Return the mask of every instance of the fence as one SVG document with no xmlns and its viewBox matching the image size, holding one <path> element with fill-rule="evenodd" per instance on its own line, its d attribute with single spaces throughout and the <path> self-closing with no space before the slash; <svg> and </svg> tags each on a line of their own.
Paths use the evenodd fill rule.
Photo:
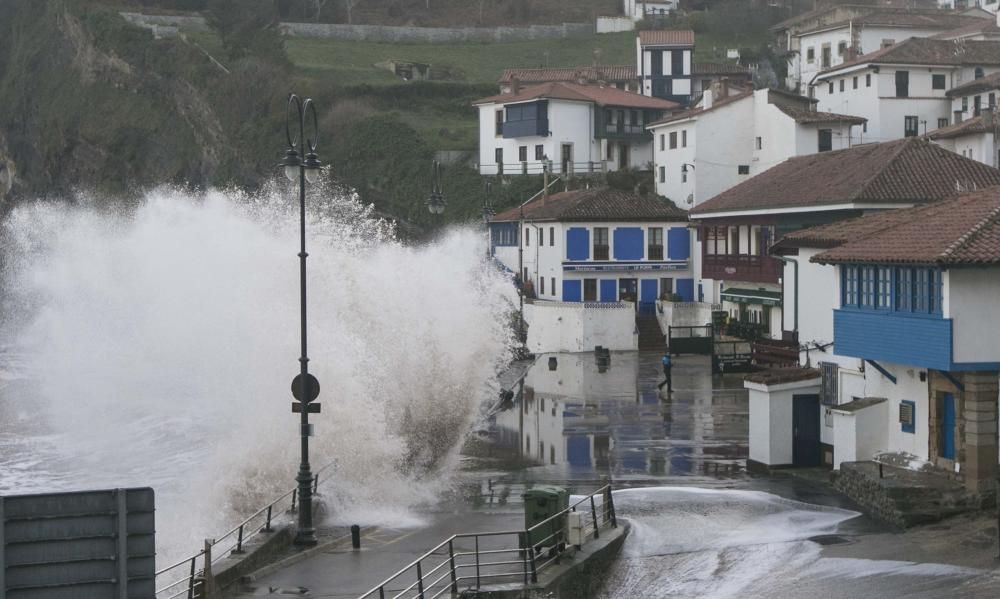
<svg viewBox="0 0 1000 599">
<path fill-rule="evenodd" d="M 492 168 L 497 175 L 540 175 L 544 173 L 547 163 L 550 174 L 583 175 L 595 175 L 604 174 L 609 170 L 608 163 L 604 161 L 566 162 L 567 163 L 553 161 L 548 163 L 540 161 L 523 161 L 511 163 L 501 163 L 483 164 L 481 170 Z"/>
<path fill-rule="evenodd" d="M 244 554 L 244 545 L 251 539 L 261 533 L 273 532 L 272 524 L 281 514 L 279 506 L 290 499 L 290 505 L 286 513 L 296 513 L 298 508 L 298 488 L 296 487 L 280 496 L 253 514 L 217 539 L 206 541 L 206 547 L 199 552 L 162 569 L 155 573 L 157 588 L 156 599 L 171 599 L 182 597 L 193 599 L 205 596 L 209 582 L 212 565 L 230 555 Z M 319 475 L 330 465 L 324 467 L 313 477 L 313 492 L 318 491 Z M 197 568 L 200 561 L 201 569 Z"/>
<path fill-rule="evenodd" d="M 538 574 L 547 567 L 558 562 L 572 544 L 579 548 L 589 538 L 599 539 L 601 528 L 617 528 L 617 522 L 610 485 L 606 485 L 556 514 L 529 528 L 512 531 L 456 534 L 450 537 L 364 594 L 358 599 L 434 599 L 444 595 L 453 596 L 463 590 L 480 590 L 484 583 L 507 582 L 536 583 Z"/>
<path fill-rule="evenodd" d="M 668 346 L 670 354 L 696 354 L 709 355 L 713 353 L 714 333 L 713 326 L 710 324 L 698 326 L 668 326 Z"/>
</svg>

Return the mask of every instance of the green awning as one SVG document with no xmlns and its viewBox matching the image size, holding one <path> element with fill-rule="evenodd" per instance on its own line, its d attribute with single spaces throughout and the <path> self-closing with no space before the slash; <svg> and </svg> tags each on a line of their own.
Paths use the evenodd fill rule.
<svg viewBox="0 0 1000 599">
<path fill-rule="evenodd" d="M 781 306 L 781 293 L 775 291 L 759 290 L 739 288 L 726 288 L 721 293 L 722 300 L 736 303 L 749 304 L 754 304 L 766 306 Z"/>
</svg>

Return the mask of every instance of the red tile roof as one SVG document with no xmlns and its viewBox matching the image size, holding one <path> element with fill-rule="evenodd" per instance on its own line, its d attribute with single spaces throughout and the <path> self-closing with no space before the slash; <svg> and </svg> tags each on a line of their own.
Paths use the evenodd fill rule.
<svg viewBox="0 0 1000 599">
<path fill-rule="evenodd" d="M 858 238 L 862 238 L 904 222 L 907 222 L 913 218 L 911 210 L 887 210 L 869 213 L 863 216 L 799 230 L 784 235 L 771 249 L 777 253 L 786 248 L 833 248 Z"/>
<path fill-rule="evenodd" d="M 943 139 L 951 139 L 967 135 L 979 134 L 989 132 L 996 133 L 996 127 L 999 123 L 995 120 L 996 117 L 984 113 L 977 117 L 969 119 L 957 124 L 934 130 L 927 134 L 927 137 L 934 140 Z"/>
<path fill-rule="evenodd" d="M 637 79 L 636 69 L 634 65 L 600 65 L 596 66 L 587 66 L 560 68 L 506 68 L 498 82 L 502 84 L 510 84 L 515 77 L 523 83 L 540 83 L 558 81 L 574 82 L 582 77 L 592 81 L 624 82 Z"/>
<path fill-rule="evenodd" d="M 792 107 L 778 104 L 774 106 L 787 115 L 791 117 L 798 123 L 806 124 L 815 123 L 847 123 L 859 125 L 868 122 L 866 118 L 855 116 Z"/>
<path fill-rule="evenodd" d="M 959 185 L 970 188 L 1000 185 L 1000 170 L 946 150 L 925 139 L 913 137 L 885 143 L 863 145 L 848 149 L 791 158 L 696 206 L 691 212 L 693 217 L 708 216 L 715 212 L 754 211 L 796 207 L 821 207 L 842 204 L 901 204 L 922 203 L 954 196 Z"/>
<path fill-rule="evenodd" d="M 676 113 L 668 117 L 649 124 L 648 127 L 651 127 L 698 116 L 705 113 L 713 111 L 742 99 L 749 97 L 753 94 L 753 90 L 747 90 L 714 102 L 710 108 L 695 108 Z"/>
<path fill-rule="evenodd" d="M 933 39 L 941 39 L 950 40 L 959 39 L 963 37 L 979 34 L 996 34 L 1000 33 L 1000 27 L 998 27 L 995 21 L 988 19 L 979 19 L 977 21 L 964 26 L 948 30 L 930 37 Z"/>
<path fill-rule="evenodd" d="M 692 68 L 692 76 L 705 75 L 744 75 L 750 78 L 751 74 L 749 67 L 744 66 L 737 63 L 693 63 Z"/>
<path fill-rule="evenodd" d="M 958 14 L 952 11 L 941 10 L 883 9 L 868 14 L 834 23 L 821 25 L 809 31 L 804 31 L 798 35 L 805 35 L 809 33 L 839 27 L 849 27 L 853 21 L 853 27 L 870 26 L 895 27 L 904 27 L 922 29 L 946 29 L 953 30 L 961 27 L 980 26 L 987 24 L 992 20 L 985 18 Z"/>
<path fill-rule="evenodd" d="M 695 36 L 693 31 L 689 30 L 657 30 L 655 31 L 639 31 L 640 44 L 644 46 L 655 45 L 685 45 L 690 46 L 695 44 Z"/>
<path fill-rule="evenodd" d="M 984 91 L 1000 88 L 1000 73 L 995 73 L 990 75 L 978 78 L 954 87 L 946 92 L 946 96 L 951 97 L 960 97 L 965 95 L 974 94 Z"/>
<path fill-rule="evenodd" d="M 592 189 L 562 192 L 549 195 L 547 199 L 537 198 L 523 207 L 524 218 L 528 220 L 581 221 L 687 221 L 687 212 L 667 202 L 652 196 L 644 196 L 634 193 L 604 187 Z M 496 222 L 507 222 L 521 220 L 521 208 L 515 207 L 497 214 L 491 221 Z"/>
<path fill-rule="evenodd" d="M 1000 187 L 992 187 L 974 192 L 963 194 L 956 198 L 902 211 L 907 218 L 896 224 L 865 235 L 813 257 L 812 261 L 825 264 L 850 262 L 875 263 L 904 263 L 949 266 L 974 265 L 1000 265 Z"/>
<path fill-rule="evenodd" d="M 901 64 L 954 66 L 955 65 L 1000 65 L 1000 41 L 971 41 L 957 42 L 950 40 L 911 37 L 894 45 L 860 56 L 855 59 L 821 71 L 816 78 L 821 78 L 826 74 L 854 66 L 866 64 Z"/>
<path fill-rule="evenodd" d="M 536 99 L 558 99 L 596 103 L 601 106 L 619 106 L 631 108 L 670 110 L 680 108 L 679 104 L 663 99 L 645 96 L 612 87 L 604 87 L 565 82 L 551 82 L 524 88 L 516 93 L 502 94 L 476 100 L 473 105 L 493 103 L 506 104 L 529 101 Z"/>
<path fill-rule="evenodd" d="M 818 369 L 799 367 L 785 367 L 783 368 L 775 368 L 761 371 L 747 375 L 744 379 L 747 382 L 765 385 L 774 385 L 812 380 L 821 378 L 821 373 Z"/>
</svg>

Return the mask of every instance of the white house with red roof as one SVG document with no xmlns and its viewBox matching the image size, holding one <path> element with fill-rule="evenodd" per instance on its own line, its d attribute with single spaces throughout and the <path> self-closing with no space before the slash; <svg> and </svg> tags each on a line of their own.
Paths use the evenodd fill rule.
<svg viewBox="0 0 1000 599">
<path fill-rule="evenodd" d="M 647 126 L 654 136 L 653 160 L 657 192 L 685 207 L 692 207 L 791 157 L 851 147 L 851 130 L 864 124 L 863 118 L 815 110 L 815 100 L 778 90 L 766 89 L 754 91 L 719 87 L 704 96 L 698 107 L 671 115 Z"/>
<path fill-rule="evenodd" d="M 922 135 L 953 124 L 952 101 L 948 96 L 949 90 L 1000 71 L 1000 41 L 958 41 L 943 39 L 911 38 L 883 49 L 863 55 L 817 74 L 811 84 L 811 95 L 818 100 L 818 109 L 864 117 L 867 121 L 854 135 L 865 142 L 877 142 Z"/>
<path fill-rule="evenodd" d="M 805 352 L 801 364 L 807 368 L 775 371 L 748 378 L 746 385 L 750 390 L 750 461 L 753 466 L 815 466 L 825 461 L 837 469 L 847 463 L 876 459 L 958 480 L 973 496 L 993 492 L 998 468 L 998 377 L 1000 373 L 1000 322 L 994 317 L 1000 309 L 1000 187 L 990 187 L 941 201 L 889 213 L 877 213 L 790 234 L 777 246 L 781 253 L 798 258 L 797 287 L 805 294 L 797 304 L 803 312 L 800 325 Z M 823 341 L 804 341 L 815 335 Z"/>
<path fill-rule="evenodd" d="M 590 85 L 566 82 L 552 82 L 523 88 L 515 87 L 510 92 L 478 100 L 473 104 L 478 108 L 480 125 L 479 170 L 482 175 L 540 174 L 547 165 L 551 165 L 551 172 L 559 174 L 598 173 L 623 169 L 649 170 L 652 164 L 652 136 L 644 126 L 681 107 L 676 103 L 598 84 Z"/>
</svg>

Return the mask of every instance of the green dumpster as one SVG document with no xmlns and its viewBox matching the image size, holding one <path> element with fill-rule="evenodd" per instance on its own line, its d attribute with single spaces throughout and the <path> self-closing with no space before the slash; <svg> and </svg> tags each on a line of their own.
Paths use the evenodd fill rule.
<svg viewBox="0 0 1000 599">
<path fill-rule="evenodd" d="M 567 490 L 561 487 L 544 485 L 534 487 L 525 491 L 523 498 L 525 514 L 525 529 L 530 531 L 528 542 L 531 547 L 552 546 L 565 543 L 567 520 L 566 514 L 556 518 L 548 519 L 562 511 L 568 509 L 569 494 Z M 546 523 L 532 530 L 531 529 L 542 522 Z"/>
</svg>

